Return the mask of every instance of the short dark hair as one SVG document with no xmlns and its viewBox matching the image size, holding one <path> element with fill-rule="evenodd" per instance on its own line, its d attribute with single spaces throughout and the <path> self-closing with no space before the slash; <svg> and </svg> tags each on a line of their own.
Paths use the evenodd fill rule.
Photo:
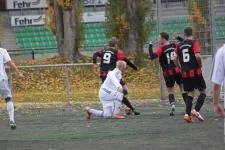
<svg viewBox="0 0 225 150">
<path fill-rule="evenodd" d="M 192 27 L 186 27 L 184 30 L 184 35 L 188 37 L 192 36 L 193 32 Z"/>
<path fill-rule="evenodd" d="M 115 47 L 118 43 L 118 39 L 116 37 L 112 37 L 109 41 L 109 47 Z"/>
<path fill-rule="evenodd" d="M 168 41 L 169 39 L 169 34 L 166 32 L 161 32 L 160 34 L 161 38 L 163 38 Z"/>
</svg>

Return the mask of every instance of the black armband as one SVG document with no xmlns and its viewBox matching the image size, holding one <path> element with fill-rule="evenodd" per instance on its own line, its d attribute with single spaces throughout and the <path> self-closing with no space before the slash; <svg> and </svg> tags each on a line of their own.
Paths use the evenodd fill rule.
<svg viewBox="0 0 225 150">
<path fill-rule="evenodd" d="M 149 59 L 153 60 L 154 59 L 158 57 L 156 53 L 154 53 L 152 48 L 152 44 L 149 44 Z"/>
</svg>

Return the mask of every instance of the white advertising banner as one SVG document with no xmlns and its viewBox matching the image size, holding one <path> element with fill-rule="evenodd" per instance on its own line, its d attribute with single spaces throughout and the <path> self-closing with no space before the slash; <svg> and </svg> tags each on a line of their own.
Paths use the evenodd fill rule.
<svg viewBox="0 0 225 150">
<path fill-rule="evenodd" d="M 25 9 L 40 8 L 45 8 L 47 7 L 47 3 L 46 0 L 7 0 L 7 9 Z"/>
<path fill-rule="evenodd" d="M 105 12 L 84 12 L 83 15 L 83 22 L 105 22 Z"/>
<path fill-rule="evenodd" d="M 29 15 L 25 16 L 11 16 L 11 26 L 25 26 L 40 25 L 44 25 L 45 23 L 45 15 Z"/>
</svg>

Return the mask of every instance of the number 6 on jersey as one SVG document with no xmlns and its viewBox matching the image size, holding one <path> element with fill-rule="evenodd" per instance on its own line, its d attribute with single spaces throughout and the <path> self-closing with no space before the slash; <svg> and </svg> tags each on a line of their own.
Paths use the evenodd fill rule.
<svg viewBox="0 0 225 150">
<path fill-rule="evenodd" d="M 185 62 L 185 63 L 190 61 L 190 53 L 189 55 L 188 49 L 183 49 L 182 53 L 183 55 L 183 62 Z"/>
</svg>

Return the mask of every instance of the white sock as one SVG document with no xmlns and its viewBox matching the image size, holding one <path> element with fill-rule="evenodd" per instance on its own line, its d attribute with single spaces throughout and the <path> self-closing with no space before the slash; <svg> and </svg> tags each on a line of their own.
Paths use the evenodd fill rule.
<svg viewBox="0 0 225 150">
<path fill-rule="evenodd" d="M 100 117 L 104 116 L 103 115 L 103 111 L 94 109 L 89 109 L 88 111 L 94 115 Z"/>
<path fill-rule="evenodd" d="M 14 106 L 12 101 L 8 102 L 7 103 L 7 109 L 9 116 L 10 121 L 13 121 L 14 123 Z"/>
</svg>

